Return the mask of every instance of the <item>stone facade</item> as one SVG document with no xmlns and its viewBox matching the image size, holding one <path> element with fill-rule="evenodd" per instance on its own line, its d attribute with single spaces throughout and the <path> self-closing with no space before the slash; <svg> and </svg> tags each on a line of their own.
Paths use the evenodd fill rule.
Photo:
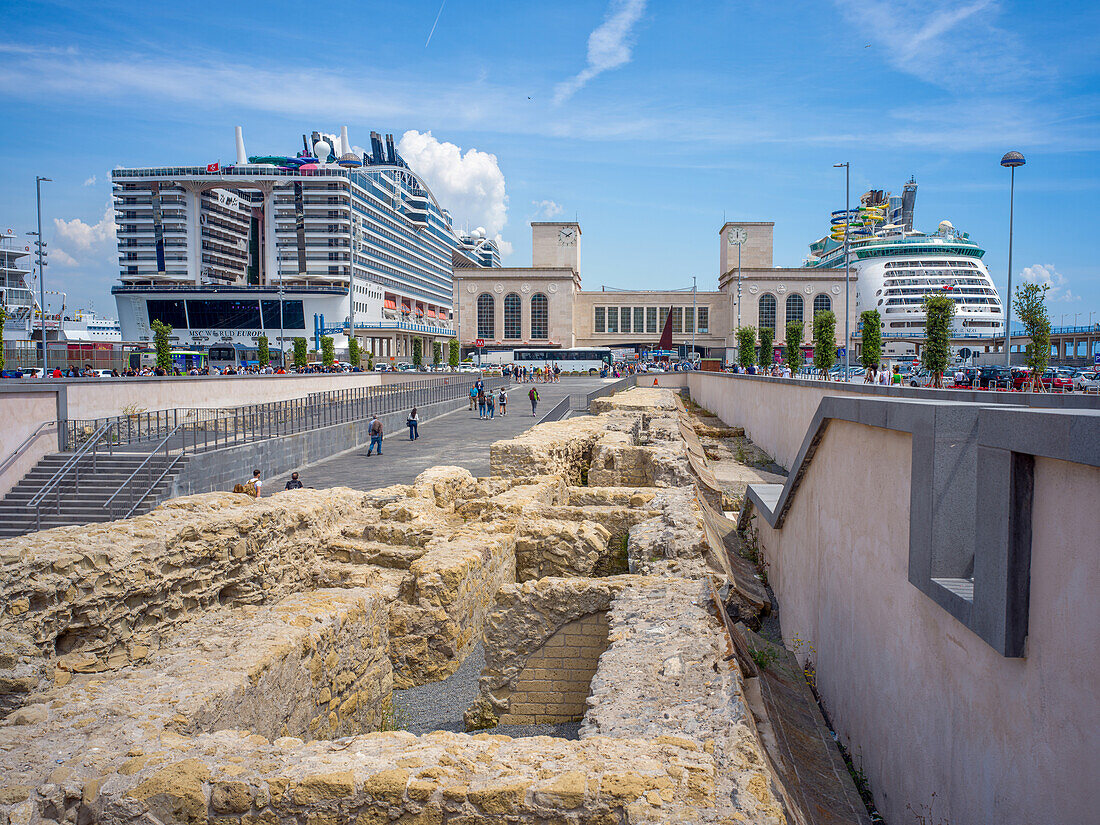
<svg viewBox="0 0 1100 825">
<path fill-rule="evenodd" d="M 720 229 L 720 257 L 716 291 L 652 290 L 582 290 L 580 271 L 580 226 L 572 223 L 532 223 L 533 249 L 532 267 L 493 269 L 464 268 L 455 270 L 454 295 L 460 343 L 468 349 L 480 337 L 491 350 L 527 346 L 652 348 L 660 338 L 666 312 L 674 312 L 673 341 L 676 346 L 695 344 L 698 351 L 731 360 L 738 326 L 761 327 L 762 321 L 774 324 L 776 346 L 785 344 L 786 321 L 797 318 L 801 307 L 804 343 L 811 342 L 815 300 L 837 314 L 838 345 L 843 344 L 844 316 L 844 271 L 773 266 L 773 222 L 729 222 Z M 546 337 L 534 337 L 531 331 L 531 296 L 538 294 L 546 299 L 549 322 Z M 508 295 L 520 311 L 520 328 L 507 331 L 504 320 Z M 743 230 L 747 238 L 741 246 L 741 288 L 738 292 L 738 247 L 729 243 L 731 232 Z M 478 327 L 477 301 L 480 297 L 492 307 L 492 323 Z M 857 331 L 856 279 L 851 277 L 850 330 Z M 562 232 L 573 231 L 577 247 L 561 243 Z"/>
</svg>

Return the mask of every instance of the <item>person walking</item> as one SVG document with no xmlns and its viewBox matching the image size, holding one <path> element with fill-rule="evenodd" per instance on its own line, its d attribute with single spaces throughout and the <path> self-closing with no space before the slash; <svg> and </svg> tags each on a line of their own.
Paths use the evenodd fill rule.
<svg viewBox="0 0 1100 825">
<path fill-rule="evenodd" d="M 263 482 L 261 478 L 261 471 L 257 469 L 253 471 L 253 477 L 244 486 L 253 488 L 256 492 L 252 493 L 249 489 L 249 494 L 257 498 L 261 497 Z"/>
<path fill-rule="evenodd" d="M 486 395 L 486 404 L 488 419 L 495 419 L 495 397 L 491 390 Z"/>
<path fill-rule="evenodd" d="M 891 378 L 891 384 L 893 385 L 902 386 L 902 377 L 900 373 L 900 367 L 897 363 L 893 367 L 893 372 Z"/>
<path fill-rule="evenodd" d="M 528 394 L 532 410 L 532 417 L 534 417 L 536 413 L 537 404 L 539 400 L 539 394 L 536 387 L 532 386 Z"/>
<path fill-rule="evenodd" d="M 414 440 L 419 437 L 418 430 L 419 418 L 417 412 L 417 408 L 414 407 L 408 417 L 406 423 L 409 429 L 409 440 Z"/>
<path fill-rule="evenodd" d="M 302 489 L 304 485 L 299 479 L 299 473 L 296 471 L 292 472 L 291 479 L 286 482 L 284 490 Z"/>
<path fill-rule="evenodd" d="M 479 419 L 484 419 L 486 416 L 487 407 L 485 394 L 483 390 L 479 388 L 477 398 L 479 415 Z"/>
<path fill-rule="evenodd" d="M 507 396 L 506 388 L 502 386 L 499 391 L 498 404 L 499 409 L 502 416 L 506 416 Z"/>
<path fill-rule="evenodd" d="M 383 436 L 383 427 L 382 422 L 374 415 L 368 430 L 370 437 L 370 445 L 366 456 L 370 457 L 376 445 L 378 449 L 378 455 L 382 456 Z"/>
<path fill-rule="evenodd" d="M 473 411 L 477 399 L 478 391 L 476 384 L 470 388 L 470 399 L 469 410 Z"/>
</svg>

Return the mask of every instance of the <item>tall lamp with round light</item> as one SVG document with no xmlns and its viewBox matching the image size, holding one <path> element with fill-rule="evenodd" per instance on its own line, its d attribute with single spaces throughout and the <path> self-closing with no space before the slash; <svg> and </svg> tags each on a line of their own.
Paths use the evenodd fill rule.
<svg viewBox="0 0 1100 825">
<path fill-rule="evenodd" d="M 1010 214 L 1009 237 L 1008 266 L 1008 293 L 1006 297 L 1005 316 L 1005 337 L 1006 367 L 1011 368 L 1011 331 L 1010 327 L 1012 299 L 1012 273 L 1013 239 L 1014 182 L 1014 176 L 1015 168 L 1025 165 L 1025 159 L 1021 152 L 1015 151 L 1010 151 L 1003 156 L 1000 162 L 1001 166 L 1010 169 Z"/>
</svg>

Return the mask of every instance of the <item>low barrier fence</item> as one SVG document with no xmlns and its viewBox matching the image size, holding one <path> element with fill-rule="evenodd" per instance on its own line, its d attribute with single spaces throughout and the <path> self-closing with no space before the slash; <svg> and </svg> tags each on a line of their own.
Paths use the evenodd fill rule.
<svg viewBox="0 0 1100 825">
<path fill-rule="evenodd" d="M 312 393 L 303 398 L 228 408 L 189 408 L 142 412 L 91 420 L 67 420 L 62 423 L 60 439 L 62 450 L 76 450 L 104 426 L 110 425 L 110 448 L 141 452 L 161 447 L 166 438 L 169 452 L 203 452 L 247 442 L 292 434 L 429 405 L 468 397 L 478 377 L 455 377 L 414 380 L 408 383 Z M 485 388 L 492 390 L 506 383 L 506 378 L 483 378 Z"/>
<path fill-rule="evenodd" d="M 598 398 L 611 395 L 621 390 L 626 389 L 635 385 L 636 376 L 629 376 L 604 386 L 587 394 L 583 409 L 589 409 L 592 402 Z"/>
</svg>

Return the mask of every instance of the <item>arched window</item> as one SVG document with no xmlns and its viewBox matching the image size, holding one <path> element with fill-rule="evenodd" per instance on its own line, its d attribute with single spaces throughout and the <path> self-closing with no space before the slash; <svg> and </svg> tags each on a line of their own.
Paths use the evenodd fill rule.
<svg viewBox="0 0 1100 825">
<path fill-rule="evenodd" d="M 521 305 L 521 300 L 519 295 L 515 293 L 508 293 L 504 299 L 504 339 L 519 340 L 522 336 Z"/>
<path fill-rule="evenodd" d="M 543 340 L 548 339 L 548 299 L 546 295 L 541 293 L 536 293 L 531 298 L 530 322 L 531 324 L 531 338 L 534 340 Z"/>
<path fill-rule="evenodd" d="M 483 293 L 478 296 L 477 303 L 477 337 L 483 339 L 495 339 L 495 304 L 493 296 L 489 293 Z"/>
<path fill-rule="evenodd" d="M 785 317 L 785 323 L 796 322 L 800 324 L 804 324 L 804 302 L 802 296 L 796 293 L 792 293 L 786 298 Z"/>
<path fill-rule="evenodd" d="M 776 324 L 777 302 L 776 298 L 769 293 L 765 293 L 760 297 L 758 307 L 758 325 L 760 329 L 767 328 L 775 329 Z"/>
<path fill-rule="evenodd" d="M 814 315 L 822 311 L 831 311 L 831 298 L 827 295 L 823 294 L 819 294 L 814 299 L 813 308 Z"/>
</svg>

